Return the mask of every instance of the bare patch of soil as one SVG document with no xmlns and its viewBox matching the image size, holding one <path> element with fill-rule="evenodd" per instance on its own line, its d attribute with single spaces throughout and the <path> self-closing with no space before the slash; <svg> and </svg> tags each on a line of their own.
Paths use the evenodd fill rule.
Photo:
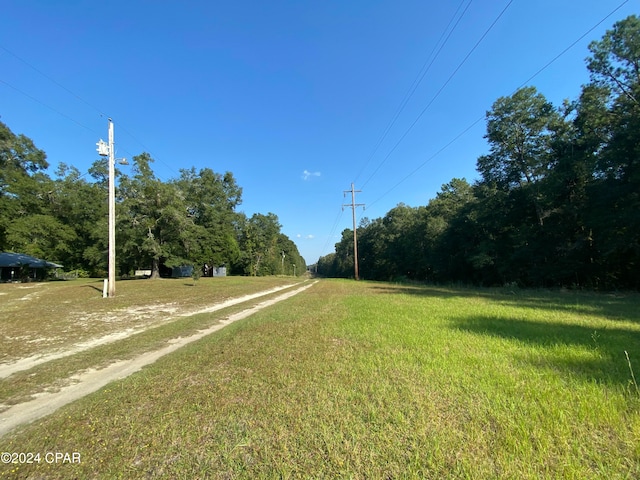
<svg viewBox="0 0 640 480">
<path fill-rule="evenodd" d="M 54 393 L 44 393 L 37 395 L 35 399 L 11 407 L 0 414 L 0 437 L 20 425 L 25 424 L 52 413 L 64 405 L 98 390 L 113 381 L 126 377 L 157 360 L 157 359 L 223 328 L 230 323 L 246 318 L 260 310 L 300 293 L 313 285 L 311 283 L 290 291 L 229 316 L 228 318 L 211 327 L 188 337 L 170 340 L 168 345 L 158 350 L 146 353 L 129 360 L 118 361 L 100 370 L 90 369 L 69 378 L 72 384 Z M 37 358 L 22 359 L 0 370 L 7 376 L 16 371 L 22 370 L 41 363 L 109 342 L 113 342 L 132 334 L 133 332 L 124 331 L 77 345 L 74 349 Z M 278 288 L 229 300 L 202 310 L 181 314 L 182 317 L 198 313 L 211 312 L 277 291 L 287 287 Z"/>
</svg>

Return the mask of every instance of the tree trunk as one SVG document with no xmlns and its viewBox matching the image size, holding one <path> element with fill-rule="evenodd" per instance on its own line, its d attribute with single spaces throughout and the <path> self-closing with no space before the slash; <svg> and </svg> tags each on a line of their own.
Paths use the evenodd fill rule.
<svg viewBox="0 0 640 480">
<path fill-rule="evenodd" d="M 156 279 L 160 278 L 159 263 L 160 263 L 158 258 L 153 258 L 152 261 L 152 266 L 150 279 Z"/>
</svg>

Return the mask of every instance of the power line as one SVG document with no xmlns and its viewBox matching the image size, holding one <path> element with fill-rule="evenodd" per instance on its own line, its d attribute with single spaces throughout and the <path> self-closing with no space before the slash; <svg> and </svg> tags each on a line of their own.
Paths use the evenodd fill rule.
<svg viewBox="0 0 640 480">
<path fill-rule="evenodd" d="M 66 114 L 46 103 L 9 83 L 4 80 L 0 79 L 0 82 L 33 101 L 56 113 L 62 117 L 74 123 L 80 127 L 85 129 L 93 133 L 98 137 L 99 137 L 103 134 L 96 131 L 96 130 L 81 123 L 72 117 Z M 133 154 L 124 148 L 125 153 L 126 151 L 131 157 Z M 86 175 L 89 172 L 85 172 L 82 176 Z"/>
<path fill-rule="evenodd" d="M 2 45 L 0 45 L 0 48 L 31 68 L 50 81 L 86 105 L 98 112 L 102 116 L 108 116 L 98 108 L 85 100 L 67 88 L 45 73 L 40 70 L 36 67 L 19 56 Z"/>
<path fill-rule="evenodd" d="M 552 64 L 558 59 L 582 40 L 589 34 L 625 5 L 630 0 L 625 0 L 617 7 L 576 40 L 567 47 L 555 57 L 530 77 L 518 87 L 518 89 L 523 87 L 529 82 Z"/>
<path fill-rule="evenodd" d="M 84 99 L 27 61 L 4 46 L 0 44 L 1 49 L 29 67 L 48 80 L 81 102 L 97 112 L 102 117 L 110 117 L 101 111 L 101 109 Z M 82 124 L 73 118 L 27 93 L 17 88 L 5 81 L 0 79 L 1 82 L 28 98 L 42 105 L 78 125 L 100 136 L 101 134 L 90 128 Z M 128 135 L 132 140 L 140 145 L 144 151 L 149 152 L 155 160 L 162 164 L 175 174 L 179 174 L 173 167 L 166 163 L 160 158 L 152 154 L 150 150 L 135 136 L 119 123 L 119 129 Z M 122 149 L 131 156 L 134 154 L 126 149 Z"/>
<path fill-rule="evenodd" d="M 392 187 L 374 201 L 370 203 L 370 207 L 379 201 L 405 181 L 416 173 L 426 165 L 430 161 L 441 153 L 463 136 L 477 124 L 484 119 L 483 115 L 470 125 L 455 137 L 448 143 L 427 159 L 415 169 L 403 178 Z"/>
<path fill-rule="evenodd" d="M 341 209 L 338 213 L 336 217 L 332 227 L 325 243 L 321 251 L 321 253 L 320 257 L 324 256 L 324 254 L 327 250 L 328 245 L 335 232 L 337 225 L 338 225 L 344 211 L 344 209 Z"/>
<path fill-rule="evenodd" d="M 67 115 L 62 112 L 38 99 L 16 87 L 5 81 L 0 78 L 0 82 L 35 102 L 49 109 L 70 121 L 83 128 L 88 130 L 93 133 L 100 135 L 96 131 L 89 127 L 79 122 L 73 118 Z"/>
<path fill-rule="evenodd" d="M 357 181 L 372 159 L 402 112 L 410 99 L 426 75 L 453 33 L 461 20 L 467 11 L 473 0 L 469 0 L 469 2 L 462 13 L 458 18 L 453 27 L 447 35 L 449 28 L 455 19 L 466 0 L 462 0 L 434 47 L 425 61 L 421 69 L 403 98 L 394 115 L 381 136 L 376 143 L 372 152 L 354 180 Z M 447 37 L 442 41 L 445 36 Z"/>
<path fill-rule="evenodd" d="M 506 6 L 485 32 L 480 38 L 447 80 L 428 104 L 405 132 L 400 139 L 378 166 L 371 176 L 366 180 L 365 185 L 369 182 L 405 137 L 439 95 L 468 59 L 470 56 L 480 44 L 495 25 L 506 11 L 513 1 L 514 0 L 510 0 Z M 374 151 L 375 152 L 394 123 L 406 104 L 404 100 L 398 111 L 385 131 L 382 138 L 378 142 Z M 436 54 L 437 57 L 446 42 L 464 14 L 471 4 L 470 0 L 462 14 L 445 40 L 445 41 Z M 439 151 L 436 155 L 453 143 L 476 124 L 479 120 L 472 125 Z M 433 62 L 433 60 L 422 75 L 417 82 L 414 81 L 416 88 L 430 67 Z M 405 96 L 407 101 L 416 89 L 414 88 Z M 399 185 L 399 183 L 383 195 L 384 196 Z M 414 171 L 400 182 L 401 184 L 404 180 L 416 172 Z M 357 242 L 354 237 L 354 248 L 357 248 Z M 462 5 L 461 3 L 456 13 L 457 13 Z M 356 279 L 358 274 L 356 269 Z M 354 224 L 354 233 L 356 229 Z M 423 167 L 421 165 L 418 169 Z M 355 211 L 355 205 L 354 207 L 354 213 Z"/>
<path fill-rule="evenodd" d="M 582 40 L 590 33 L 603 23 L 625 5 L 630 0 L 626 0 L 613 10 L 566 48 L 531 76 L 511 93 L 512 96 L 518 90 L 527 84 L 554 63 Z M 420 170 L 430 161 L 441 153 L 463 136 L 476 125 L 486 117 L 484 115 L 477 119 L 449 142 L 435 153 L 428 158 L 416 168 L 375 200 L 369 204 L 370 207 L 379 201 Z"/>
<path fill-rule="evenodd" d="M 374 177 L 383 165 L 404 139 L 410 132 L 420 119 L 442 92 L 469 58 L 490 32 L 513 2 L 513 0 L 510 0 L 504 8 L 472 48 L 463 59 L 433 97 L 407 129 L 389 152 L 370 176 L 363 184 L 363 187 L 367 185 L 370 180 Z"/>
</svg>

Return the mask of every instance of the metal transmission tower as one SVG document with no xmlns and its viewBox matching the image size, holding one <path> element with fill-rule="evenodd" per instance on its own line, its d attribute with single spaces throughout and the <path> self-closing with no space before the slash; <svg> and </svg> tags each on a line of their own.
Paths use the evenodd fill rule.
<svg viewBox="0 0 640 480">
<path fill-rule="evenodd" d="M 351 190 L 344 191 L 344 197 L 350 191 L 352 200 L 351 204 L 343 204 L 342 207 L 351 207 L 352 209 L 353 225 L 354 247 L 354 266 L 355 280 L 359 280 L 358 256 L 357 245 L 356 213 L 356 209 L 359 205 L 365 208 L 365 204 L 355 204 L 355 193 L 361 193 L 361 190 L 355 190 L 354 183 L 351 183 Z"/>
</svg>

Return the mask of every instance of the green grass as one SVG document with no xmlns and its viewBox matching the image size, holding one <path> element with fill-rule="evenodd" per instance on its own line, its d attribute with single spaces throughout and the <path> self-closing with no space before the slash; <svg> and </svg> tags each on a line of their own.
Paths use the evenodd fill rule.
<svg viewBox="0 0 640 480">
<path fill-rule="evenodd" d="M 81 465 L 0 465 L 0 478 L 532 478 L 640 478 L 640 398 L 632 383 L 624 351 L 628 352 L 637 376 L 640 372 L 640 298 L 634 294 L 614 296 L 577 293 L 432 288 L 350 281 L 322 281 L 305 292 L 190 345 L 123 380 L 119 381 L 0 441 L 0 451 L 43 452 L 80 452 Z"/>
</svg>

